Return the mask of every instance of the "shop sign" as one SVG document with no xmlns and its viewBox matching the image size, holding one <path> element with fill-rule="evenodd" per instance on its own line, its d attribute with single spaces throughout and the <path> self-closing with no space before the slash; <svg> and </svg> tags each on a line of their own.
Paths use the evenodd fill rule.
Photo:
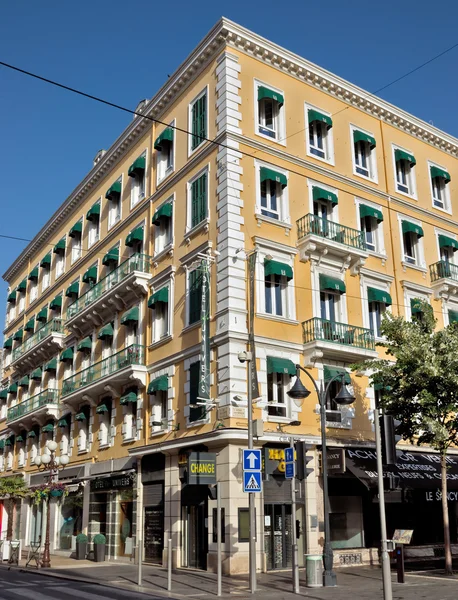
<svg viewBox="0 0 458 600">
<path fill-rule="evenodd" d="M 187 483 L 197 485 L 199 484 L 204 485 L 217 483 L 216 472 L 216 453 L 200 452 L 191 452 L 188 457 L 188 474 Z"/>
<path fill-rule="evenodd" d="M 328 473 L 338 473 L 343 474 L 346 470 L 345 455 L 345 451 L 342 447 L 341 449 L 327 449 L 327 465 Z"/>
<path fill-rule="evenodd" d="M 442 490 L 438 489 L 434 491 L 425 491 L 426 497 L 426 501 L 442 501 Z M 447 491 L 447 502 L 458 502 L 458 491 Z"/>
<path fill-rule="evenodd" d="M 132 487 L 133 479 L 132 475 L 121 475 L 117 477 L 106 478 L 102 478 L 96 479 L 91 482 L 91 490 L 106 490 L 119 489 L 128 487 Z"/>
<path fill-rule="evenodd" d="M 273 448 L 263 447 L 264 457 L 264 471 L 265 475 L 277 475 L 284 476 L 286 467 L 285 456 L 285 448 Z"/>
</svg>

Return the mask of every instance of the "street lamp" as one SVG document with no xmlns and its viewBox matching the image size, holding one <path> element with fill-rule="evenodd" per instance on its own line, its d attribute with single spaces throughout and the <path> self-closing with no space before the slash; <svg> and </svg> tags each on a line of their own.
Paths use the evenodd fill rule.
<svg viewBox="0 0 458 600">
<path fill-rule="evenodd" d="M 300 378 L 300 371 L 304 372 L 312 382 L 318 396 L 320 405 L 322 452 L 323 488 L 324 520 L 324 544 L 323 553 L 324 575 L 323 580 L 324 586 L 331 587 L 336 586 L 336 575 L 333 569 L 333 552 L 330 542 L 329 497 L 328 488 L 327 454 L 326 447 L 326 401 L 331 384 L 336 380 L 340 379 L 342 383 L 341 389 L 334 399 L 337 404 L 348 405 L 353 403 L 355 398 L 346 387 L 345 382 L 345 374 L 340 373 L 331 378 L 324 389 L 322 382 L 319 387 L 313 376 L 300 365 L 296 365 L 296 380 L 291 389 L 287 393 L 296 403 L 300 403 L 310 395 L 310 391 L 305 387 Z"/>
<path fill-rule="evenodd" d="M 64 468 L 69 462 L 69 457 L 67 454 L 63 454 L 59 457 L 55 455 L 58 445 L 55 441 L 49 439 L 46 443 L 46 447 L 49 452 L 40 456 L 35 457 L 34 463 L 38 469 L 45 470 L 49 469 L 49 473 L 48 477 L 49 483 L 54 483 L 56 477 L 60 468 Z M 50 496 L 48 493 L 47 502 L 46 529 L 44 549 L 41 566 L 44 568 L 51 568 L 50 553 Z"/>
</svg>

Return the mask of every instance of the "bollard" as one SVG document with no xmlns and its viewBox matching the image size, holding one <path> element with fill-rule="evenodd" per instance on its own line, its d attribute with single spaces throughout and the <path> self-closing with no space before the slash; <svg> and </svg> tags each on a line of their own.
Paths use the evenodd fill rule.
<svg viewBox="0 0 458 600">
<path fill-rule="evenodd" d="M 142 539 L 138 538 L 137 554 L 138 564 L 138 574 L 137 572 L 138 577 L 137 582 L 138 586 L 142 585 L 142 554 L 142 548 L 143 550 L 142 543 Z"/>
<path fill-rule="evenodd" d="M 167 585 L 167 590 L 171 592 L 172 586 L 172 539 L 168 538 L 168 545 L 167 566 L 168 572 Z"/>
</svg>

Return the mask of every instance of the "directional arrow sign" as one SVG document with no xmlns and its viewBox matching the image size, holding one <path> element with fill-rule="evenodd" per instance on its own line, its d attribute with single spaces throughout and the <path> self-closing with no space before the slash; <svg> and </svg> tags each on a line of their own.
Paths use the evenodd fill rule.
<svg viewBox="0 0 458 600">
<path fill-rule="evenodd" d="M 243 471 L 261 471 L 261 464 L 262 466 L 261 457 L 261 449 L 243 449 Z"/>
<path fill-rule="evenodd" d="M 262 490 L 262 481 L 261 472 L 256 472 L 244 471 L 243 476 L 243 492 L 251 492 L 260 493 Z"/>
</svg>

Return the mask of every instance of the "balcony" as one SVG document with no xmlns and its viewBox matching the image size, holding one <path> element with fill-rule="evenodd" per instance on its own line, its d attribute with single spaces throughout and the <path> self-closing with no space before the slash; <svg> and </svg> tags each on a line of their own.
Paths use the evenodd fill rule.
<svg viewBox="0 0 458 600">
<path fill-rule="evenodd" d="M 82 335 L 93 328 L 105 322 L 118 311 L 124 310 L 148 293 L 148 282 L 151 277 L 153 260 L 149 256 L 137 253 L 132 256 L 122 263 L 114 270 L 87 291 L 68 307 L 66 324 L 67 328 L 76 330 L 78 334 Z"/>
<path fill-rule="evenodd" d="M 48 389 L 8 409 L 7 414 L 7 424 L 13 427 L 18 424 L 20 428 L 25 428 L 33 422 L 38 422 L 41 426 L 48 417 L 52 417 L 57 418 L 58 414 L 58 407 L 59 391 L 56 389 Z"/>
<path fill-rule="evenodd" d="M 351 362 L 366 358 L 377 358 L 374 335 L 371 330 L 357 326 L 327 320 L 320 318 L 313 318 L 302 323 L 303 334 L 304 352 L 306 363 L 313 363 L 318 359 L 327 359 Z"/>
<path fill-rule="evenodd" d="M 18 371 L 29 370 L 34 368 L 54 355 L 63 347 L 64 331 L 64 321 L 59 318 L 55 318 L 47 323 L 39 329 L 27 339 L 19 346 L 13 350 L 11 366 Z"/>
<path fill-rule="evenodd" d="M 435 298 L 438 299 L 443 296 L 458 295 L 458 266 L 449 262 L 449 261 L 442 260 L 429 266 L 431 282 L 431 288 L 433 289 Z"/>
<path fill-rule="evenodd" d="M 71 405 L 77 405 L 83 400 L 95 405 L 99 395 L 111 394 L 115 397 L 120 397 L 123 386 L 128 384 L 137 385 L 141 388 L 146 386 L 145 350 L 143 346 L 137 345 L 132 345 L 115 354 L 94 364 L 87 368 L 64 380 L 61 394 L 62 402 Z"/>
<path fill-rule="evenodd" d="M 312 260 L 320 263 L 326 254 L 330 259 L 338 262 L 343 269 L 351 269 L 352 275 L 356 275 L 368 256 L 365 240 L 364 232 L 345 226 L 311 214 L 307 214 L 296 222 L 297 226 L 298 247 L 301 260 L 305 262 Z"/>
</svg>

